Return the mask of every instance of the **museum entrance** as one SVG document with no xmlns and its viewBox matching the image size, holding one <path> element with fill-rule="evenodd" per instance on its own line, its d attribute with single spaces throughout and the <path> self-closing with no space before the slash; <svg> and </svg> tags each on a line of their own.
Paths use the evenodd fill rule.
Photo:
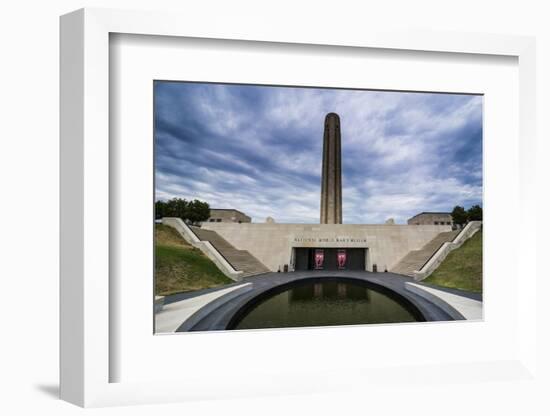
<svg viewBox="0 0 550 416">
<path fill-rule="evenodd" d="M 304 270 L 356 270 L 365 271 L 365 248 L 313 248 L 295 247 L 295 265 L 294 269 L 297 271 Z"/>
</svg>

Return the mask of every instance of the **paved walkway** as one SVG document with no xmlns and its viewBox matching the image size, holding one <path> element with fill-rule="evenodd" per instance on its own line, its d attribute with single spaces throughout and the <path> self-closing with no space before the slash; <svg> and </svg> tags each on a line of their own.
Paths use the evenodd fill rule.
<svg viewBox="0 0 550 416">
<path fill-rule="evenodd" d="M 437 305 L 444 310 L 455 319 L 480 320 L 483 318 L 483 305 L 481 301 L 477 300 L 454 293 L 429 286 L 417 284 L 418 283 L 407 282 L 406 285 L 407 289 L 421 296 Z"/>
<path fill-rule="evenodd" d="M 165 307 L 172 312 L 170 316 L 170 325 L 164 326 L 157 326 L 157 332 L 226 330 L 234 316 L 256 297 L 278 286 L 302 279 L 313 279 L 329 277 L 357 279 L 389 289 L 404 297 L 416 307 L 424 317 L 426 321 L 444 321 L 462 319 L 452 313 L 453 309 L 447 309 L 437 305 L 433 300 L 407 289 L 407 283 L 415 284 L 414 279 L 405 276 L 392 273 L 376 273 L 357 271 L 307 271 L 303 272 L 279 273 L 270 273 L 245 279 L 241 282 L 218 288 L 204 290 L 191 293 L 167 296 L 165 302 Z M 455 300 L 460 298 L 469 299 L 458 291 L 454 291 Z M 241 287 L 244 283 L 248 283 L 246 291 L 238 292 L 233 289 Z M 192 302 L 193 306 L 192 314 L 185 306 L 187 302 Z M 176 309 L 187 312 L 179 314 Z M 162 331 L 161 327 L 167 330 Z M 172 306 L 177 304 L 177 308 Z"/>
<path fill-rule="evenodd" d="M 249 289 L 250 283 L 243 283 L 245 284 L 233 285 L 204 293 L 181 300 L 165 303 L 161 310 L 155 314 L 155 331 L 161 333 L 172 332 L 176 332 L 181 325 L 189 320 L 194 315 L 198 313 L 203 308 L 224 296 L 232 294 L 243 288 Z"/>
</svg>

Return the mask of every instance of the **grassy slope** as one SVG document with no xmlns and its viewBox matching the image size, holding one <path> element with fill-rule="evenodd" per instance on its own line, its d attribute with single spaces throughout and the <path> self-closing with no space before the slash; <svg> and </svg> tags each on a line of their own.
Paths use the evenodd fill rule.
<svg viewBox="0 0 550 416">
<path fill-rule="evenodd" d="M 206 257 L 200 250 L 189 245 L 179 234 L 175 229 L 161 224 L 155 224 L 155 291 L 157 295 L 166 295 L 219 286 L 232 282 L 232 280 L 226 277 L 211 260 Z"/>
<path fill-rule="evenodd" d="M 449 253 L 447 257 L 435 271 L 424 282 L 442 286 L 466 290 L 476 292 L 482 292 L 482 231 L 480 230 L 459 248 Z"/>
</svg>

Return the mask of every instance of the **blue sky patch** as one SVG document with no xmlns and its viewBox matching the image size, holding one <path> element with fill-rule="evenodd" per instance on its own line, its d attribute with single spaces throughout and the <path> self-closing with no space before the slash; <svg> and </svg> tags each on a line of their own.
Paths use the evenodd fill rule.
<svg viewBox="0 0 550 416">
<path fill-rule="evenodd" d="M 381 223 L 392 217 L 399 223 L 422 211 L 449 211 L 456 205 L 469 206 L 482 203 L 482 97 L 474 95 L 420 93 L 196 83 L 157 81 L 155 85 L 155 126 L 156 200 L 175 197 L 205 200 L 213 208 L 236 208 L 251 216 L 254 222 L 263 222 L 268 215 L 283 223 L 319 223 L 323 129 L 325 114 L 337 112 L 341 118 L 342 151 L 343 223 Z"/>
</svg>

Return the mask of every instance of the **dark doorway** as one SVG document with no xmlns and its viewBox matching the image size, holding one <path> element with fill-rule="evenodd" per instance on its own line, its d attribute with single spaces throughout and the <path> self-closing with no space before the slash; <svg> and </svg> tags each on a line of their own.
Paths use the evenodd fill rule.
<svg viewBox="0 0 550 416">
<path fill-rule="evenodd" d="M 365 271 L 365 248 L 295 248 L 295 270 L 358 270 Z"/>
</svg>

